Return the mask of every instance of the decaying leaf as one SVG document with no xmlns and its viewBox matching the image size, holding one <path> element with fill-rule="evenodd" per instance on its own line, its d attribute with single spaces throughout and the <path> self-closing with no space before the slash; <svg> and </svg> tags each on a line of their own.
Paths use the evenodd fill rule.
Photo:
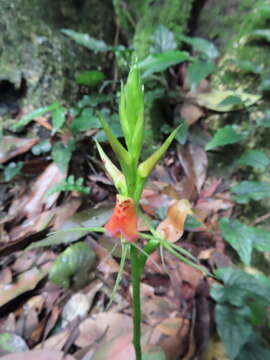
<svg viewBox="0 0 270 360">
<path fill-rule="evenodd" d="M 158 227 L 157 230 L 162 233 L 167 240 L 173 243 L 180 239 L 183 234 L 184 230 L 184 225 L 187 215 L 192 214 L 191 205 L 187 199 L 183 199 L 175 202 L 168 208 L 166 219 L 161 222 Z"/>
<path fill-rule="evenodd" d="M 31 149 L 33 145 L 37 143 L 38 139 L 31 139 L 18 137 L 10 136 L 5 136 L 1 139 L 0 148 L 0 162 L 1 164 L 6 162 L 14 157 L 24 153 Z"/>
</svg>

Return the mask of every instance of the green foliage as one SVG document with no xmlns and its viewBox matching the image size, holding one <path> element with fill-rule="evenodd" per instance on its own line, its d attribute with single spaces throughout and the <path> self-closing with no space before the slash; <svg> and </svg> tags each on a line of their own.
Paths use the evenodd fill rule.
<svg viewBox="0 0 270 360">
<path fill-rule="evenodd" d="M 195 91 L 200 82 L 208 76 L 213 72 L 215 67 L 213 62 L 211 61 L 205 61 L 197 60 L 193 62 L 188 66 L 187 81 L 187 82 L 191 90 L 191 91 Z"/>
<path fill-rule="evenodd" d="M 206 150 L 212 150 L 218 147 L 231 144 L 242 142 L 246 138 L 246 134 L 242 133 L 239 131 L 240 129 L 233 125 L 228 125 L 224 127 L 219 129 L 211 140 L 206 146 Z"/>
<path fill-rule="evenodd" d="M 263 151 L 255 149 L 249 149 L 242 155 L 236 160 L 236 164 L 239 165 L 246 166 L 250 166 L 256 169 L 266 170 L 264 169 L 270 164 L 270 160 L 268 156 Z"/>
<path fill-rule="evenodd" d="M 248 348 L 258 347 L 262 352 L 261 345 L 263 342 L 255 332 L 252 319 L 258 317 L 258 313 L 262 312 L 264 319 L 267 315 L 267 308 L 270 302 L 270 280 L 266 277 L 262 275 L 252 275 L 238 269 L 230 268 L 220 268 L 215 273 L 216 277 L 223 282 L 223 285 L 215 283 L 212 287 L 210 293 L 212 297 L 217 303 L 215 311 L 215 316 L 218 333 L 224 344 L 227 353 L 230 359 L 242 359 Z M 264 349 L 267 354 L 270 350 Z M 254 339 L 257 340 L 255 345 Z M 256 307 L 253 306 L 256 302 Z"/>
<path fill-rule="evenodd" d="M 158 54 L 152 54 L 150 55 L 146 58 L 138 63 L 138 67 L 142 72 L 142 77 L 144 78 L 149 76 L 155 73 L 164 71 L 165 70 L 171 66 L 182 63 L 183 62 L 191 59 L 191 58 L 187 52 L 174 50 L 176 51 L 169 51 Z"/>
<path fill-rule="evenodd" d="M 262 199 L 270 197 L 270 183 L 265 182 L 249 181 L 243 181 L 239 183 L 232 187 L 231 192 L 232 192 L 234 196 L 233 197 L 236 202 L 242 204 L 248 203 L 251 200 L 262 200 Z"/>
<path fill-rule="evenodd" d="M 43 153 L 46 153 L 50 151 L 52 147 L 49 139 L 45 139 L 40 141 L 35 145 L 33 146 L 31 150 L 33 154 L 37 156 Z"/>
<path fill-rule="evenodd" d="M 251 261 L 251 255 L 254 248 L 259 251 L 270 251 L 270 232 L 265 230 L 261 228 L 249 226 L 246 225 L 237 220 L 232 219 L 222 218 L 219 222 L 220 229 L 223 236 L 226 241 L 235 249 L 243 263 L 249 265 Z"/>
<path fill-rule="evenodd" d="M 53 125 L 52 135 L 56 133 L 56 132 L 60 130 L 63 125 L 65 121 L 65 108 L 61 107 L 59 107 L 54 110 L 53 109 L 52 116 L 52 127 Z"/>
<path fill-rule="evenodd" d="M 39 108 L 28 114 L 22 117 L 12 128 L 13 131 L 15 131 L 19 128 L 21 128 L 25 126 L 34 119 L 41 116 L 58 108 L 61 105 L 57 102 L 54 103 L 48 106 Z"/>
<path fill-rule="evenodd" d="M 90 270 L 95 268 L 96 256 L 94 252 L 88 244 L 83 242 L 79 242 L 69 247 L 60 254 L 55 261 L 51 270 L 49 274 L 49 278 L 52 282 L 61 287 L 69 288 L 72 283 L 78 288 L 84 286 L 87 282 L 89 275 Z"/>
<path fill-rule="evenodd" d="M 95 70 L 96 71 L 81 71 L 78 76 L 76 80 L 77 83 L 81 85 L 91 86 L 93 87 L 102 82 L 105 78 L 105 76 L 103 72 Z"/>
<path fill-rule="evenodd" d="M 86 130 L 93 129 L 97 129 L 101 127 L 97 116 L 92 108 L 86 107 L 78 114 L 72 122 L 71 125 L 71 130 L 73 133 L 75 135 L 81 132 L 85 132 Z"/>
<path fill-rule="evenodd" d="M 48 190 L 47 195 L 48 196 L 49 196 L 55 193 L 63 191 L 65 192 L 70 191 L 76 191 L 83 194 L 89 194 L 90 192 L 90 188 L 83 186 L 84 179 L 81 177 L 76 180 L 75 181 L 74 175 L 70 175 L 68 178 L 56 184 Z"/>
<path fill-rule="evenodd" d="M 215 45 L 211 42 L 205 39 L 196 37 L 190 38 L 192 37 L 182 36 L 181 39 L 185 42 L 191 45 L 195 51 L 203 57 L 207 59 L 212 60 L 216 59 L 219 55 L 219 52 Z"/>
<path fill-rule="evenodd" d="M 165 25 L 159 24 L 156 28 L 152 36 L 151 40 L 150 53 L 162 53 L 176 50 L 177 46 L 173 32 L 169 30 Z"/>
<path fill-rule="evenodd" d="M 72 155 L 72 153 L 75 148 L 75 143 L 73 139 L 70 139 L 67 145 L 63 144 L 62 142 L 58 142 L 53 145 L 52 152 L 52 157 L 54 161 L 58 166 L 64 174 L 67 170 L 68 165 Z"/>
<path fill-rule="evenodd" d="M 62 29 L 62 33 L 66 35 L 80 45 L 81 45 L 95 52 L 105 52 L 111 49 L 104 41 L 96 39 L 87 34 L 83 33 L 79 33 L 69 29 Z"/>
<path fill-rule="evenodd" d="M 4 179 L 7 183 L 8 182 L 14 178 L 14 177 L 20 173 L 23 167 L 24 163 L 21 161 L 20 161 L 16 163 L 15 162 L 11 162 L 6 166 L 4 168 Z"/>
</svg>

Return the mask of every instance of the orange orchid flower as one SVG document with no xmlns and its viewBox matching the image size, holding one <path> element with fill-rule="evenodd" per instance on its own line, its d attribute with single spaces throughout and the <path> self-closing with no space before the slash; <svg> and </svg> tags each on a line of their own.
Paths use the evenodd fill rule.
<svg viewBox="0 0 270 360">
<path fill-rule="evenodd" d="M 117 199 L 115 208 L 111 217 L 105 227 L 110 236 L 115 237 L 119 237 L 121 236 L 130 242 L 136 241 L 138 237 L 138 218 L 135 203 L 133 199 L 122 195 L 117 195 Z"/>
</svg>

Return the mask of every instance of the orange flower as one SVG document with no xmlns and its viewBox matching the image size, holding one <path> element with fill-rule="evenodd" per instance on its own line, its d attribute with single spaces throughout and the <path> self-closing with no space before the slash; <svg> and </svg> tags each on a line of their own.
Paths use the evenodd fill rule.
<svg viewBox="0 0 270 360">
<path fill-rule="evenodd" d="M 112 215 L 105 227 L 111 237 L 119 237 L 121 236 L 130 242 L 133 242 L 137 240 L 138 236 L 137 222 L 138 220 L 136 208 L 133 198 L 126 197 L 121 195 L 117 195 L 117 201 Z"/>
</svg>

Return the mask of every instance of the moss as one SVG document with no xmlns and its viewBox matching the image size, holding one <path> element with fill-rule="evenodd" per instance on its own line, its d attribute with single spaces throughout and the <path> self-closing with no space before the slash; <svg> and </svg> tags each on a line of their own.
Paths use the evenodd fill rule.
<svg viewBox="0 0 270 360">
<path fill-rule="evenodd" d="M 0 0 L 1 13 L 0 17 L 1 31 L 0 44 L 1 54 L 0 73 L 1 79 L 7 79 L 19 86 L 22 77 L 26 78 L 28 91 L 25 103 L 29 103 L 35 107 L 65 98 L 68 102 L 72 100 L 78 90 L 74 80 L 77 72 L 83 69 L 96 68 L 96 64 L 106 60 L 75 44 L 61 33 L 61 28 L 71 28 L 77 31 L 86 32 L 98 38 L 108 37 L 105 40 L 110 42 L 113 35 L 113 19 L 111 19 L 112 5 L 108 0 L 101 3 L 97 0 L 95 1 L 81 0 L 76 2 L 72 0 L 51 1 L 41 0 L 14 0 L 8 1 Z M 103 18 L 109 19 L 104 26 Z"/>
</svg>

